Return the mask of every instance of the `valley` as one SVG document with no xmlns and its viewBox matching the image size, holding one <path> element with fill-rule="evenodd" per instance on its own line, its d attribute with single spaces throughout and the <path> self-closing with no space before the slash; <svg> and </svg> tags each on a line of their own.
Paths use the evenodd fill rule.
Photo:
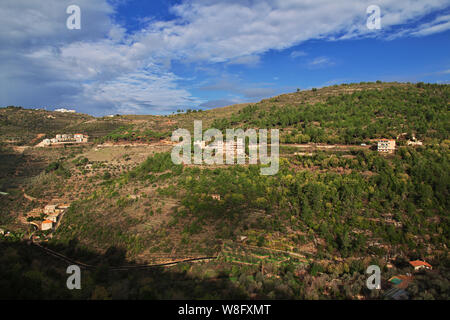
<svg viewBox="0 0 450 320">
<path fill-rule="evenodd" d="M 70 114 L 10 107 L 0 109 L 0 192 L 0 228 L 10 234 L 1 236 L 1 245 L 7 254 L 1 259 L 5 266 L 17 264 L 26 270 L 24 253 L 33 250 L 33 245 L 22 251 L 18 249 L 32 236 L 36 244 L 69 258 L 92 266 L 81 296 L 113 298 L 186 298 L 315 299 L 382 299 L 391 286 L 389 279 L 395 275 L 413 273 L 416 280 L 410 284 L 409 296 L 413 298 L 447 298 L 449 278 L 449 202 L 450 94 L 449 85 L 390 83 L 347 84 L 285 94 L 252 104 L 241 104 L 223 108 L 162 116 L 119 115 L 99 118 L 81 114 Z M 178 128 L 193 130 L 194 120 L 203 120 L 203 128 L 279 129 L 280 135 L 280 161 L 278 174 L 271 176 L 260 175 L 260 165 L 175 165 L 171 159 L 171 133 Z M 62 275 L 60 271 L 49 277 L 43 261 L 55 259 L 36 247 L 30 268 L 36 273 L 42 290 L 49 291 L 44 280 L 50 277 L 53 286 Z M 29 224 L 31 216 L 38 226 L 48 218 L 42 211 L 49 204 L 68 204 L 63 213 L 49 230 L 38 230 Z M 366 267 L 375 264 L 383 270 L 383 291 L 370 291 L 365 287 Z M 42 146 L 40 142 L 60 134 L 78 134 L 89 135 L 88 143 Z M 123 267 L 168 264 L 177 264 L 140 272 L 136 269 L 128 276 L 116 273 Z M 414 272 L 408 261 L 425 260 L 433 266 L 433 271 Z M 387 153 L 379 152 L 378 140 L 395 139 L 395 151 Z M 171 278 L 182 279 L 194 287 L 192 291 L 178 284 L 162 293 L 156 288 L 169 287 Z M 214 259 L 191 263 L 182 260 L 214 257 Z M 115 289 L 114 281 L 122 283 L 124 288 Z M 211 286 L 218 288 L 215 293 L 205 290 Z M 132 284 L 141 289 L 127 289 Z M 105 271 L 105 279 L 97 273 Z"/>
</svg>

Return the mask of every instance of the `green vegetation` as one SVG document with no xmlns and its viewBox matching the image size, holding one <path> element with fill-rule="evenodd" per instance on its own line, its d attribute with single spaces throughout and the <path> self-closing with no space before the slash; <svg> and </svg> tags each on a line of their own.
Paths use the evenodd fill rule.
<svg viewBox="0 0 450 320">
<path fill-rule="evenodd" d="M 84 291 L 77 293 L 60 293 L 63 298 L 252 298 L 329 299 L 382 298 L 382 291 L 367 291 L 365 269 L 372 264 L 380 265 L 384 281 L 394 275 L 412 272 L 407 260 L 424 259 L 433 265 L 433 272 L 414 273 L 415 279 L 408 290 L 413 299 L 448 299 L 450 229 L 449 158 L 450 154 L 449 121 L 449 85 L 382 83 L 378 81 L 294 92 L 252 104 L 199 112 L 190 112 L 166 117 L 146 116 L 123 116 L 111 118 L 108 125 L 85 119 L 63 124 L 65 128 L 90 128 L 99 133 L 97 141 L 149 142 L 167 138 L 175 127 L 191 128 L 193 119 L 205 119 L 204 128 L 280 128 L 282 140 L 280 170 L 275 176 L 261 176 L 259 165 L 209 166 L 173 164 L 170 154 L 159 146 L 120 147 L 112 148 L 47 149 L 37 156 L 35 149 L 18 153 L 5 144 L 0 150 L 1 163 L 0 182 L 9 195 L 0 197 L 0 225 L 20 231 L 19 215 L 41 205 L 35 201 L 24 200 L 22 189 L 29 195 L 48 201 L 56 196 L 70 198 L 71 205 L 59 227 L 45 245 L 72 258 L 98 266 L 88 272 Z M 4 297 L 30 297 L 41 291 L 43 297 L 56 297 L 56 285 L 66 275 L 57 263 L 46 269 L 51 257 L 43 256 L 34 245 L 22 251 L 21 242 L 4 237 L 0 241 L 7 258 L 0 259 L 1 287 L 15 288 L 10 295 L 2 293 Z M 110 271 L 107 266 L 133 264 L 137 261 L 152 263 L 174 259 L 181 256 L 217 256 L 216 260 L 192 265 L 181 264 L 168 271 L 133 271 L 126 277 Z M 368 147 L 354 146 L 380 138 L 397 138 L 397 148 L 394 154 L 381 154 Z M 309 142 L 353 145 L 345 148 L 318 148 L 292 145 Z M 19 178 L 15 163 L 25 167 L 35 167 L 37 171 Z M 406 146 L 406 140 L 414 136 L 423 141 L 423 146 Z M 7 109 L 18 117 L 29 117 L 26 110 Z M 32 280 L 27 285 L 18 278 L 19 273 Z M 23 215 L 28 222 L 44 218 Z M 133 149 L 145 148 L 143 156 Z"/>
<path fill-rule="evenodd" d="M 286 129 L 291 128 L 283 136 L 283 141 L 290 143 L 306 143 L 310 142 L 321 143 L 359 144 L 367 139 L 386 138 L 395 138 L 403 133 L 407 133 L 409 137 L 415 133 L 418 139 L 433 138 L 439 141 L 447 139 L 450 128 L 450 117 L 448 111 L 448 102 L 450 98 L 450 87 L 446 85 L 430 85 L 401 87 L 393 86 L 382 89 L 372 89 L 334 96 L 330 96 L 323 102 L 313 104 L 277 105 L 270 106 L 265 103 L 250 105 L 239 111 L 229 118 L 217 119 L 211 126 L 216 128 L 222 129 L 240 126 L 244 128 L 253 127 L 266 128 L 277 127 Z"/>
<path fill-rule="evenodd" d="M 157 141 L 170 136 L 170 132 L 159 132 L 148 129 L 142 131 L 138 129 L 133 129 L 133 125 L 128 126 L 122 126 L 118 128 L 109 134 L 104 136 L 101 141 L 112 141 L 116 142 L 121 141 L 138 142 L 144 142 Z"/>
</svg>

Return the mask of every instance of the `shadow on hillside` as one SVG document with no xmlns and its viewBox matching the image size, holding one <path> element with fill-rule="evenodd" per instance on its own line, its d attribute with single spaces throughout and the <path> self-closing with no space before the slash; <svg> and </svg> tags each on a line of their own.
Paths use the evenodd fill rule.
<svg viewBox="0 0 450 320">
<path fill-rule="evenodd" d="M 46 163 L 38 159 L 27 153 L 22 153 L 16 152 L 10 148 L 5 148 L 0 145 L 0 191 L 12 189 L 19 187 L 24 181 L 26 179 L 37 175 L 46 167 Z"/>
<path fill-rule="evenodd" d="M 190 269 L 191 265 L 187 263 L 168 268 L 158 267 L 148 269 L 112 271 L 110 267 L 128 265 L 134 265 L 133 261 L 125 261 L 126 251 L 112 246 L 102 255 L 86 249 L 81 249 L 75 239 L 67 246 L 58 245 L 58 252 L 78 261 L 94 265 L 93 269 L 81 269 L 81 290 L 68 290 L 65 283 L 70 275 L 65 273 L 69 263 L 52 256 L 37 246 L 23 242 L 8 242 L 0 239 L 0 299 L 247 299 L 247 295 L 230 281 L 227 275 L 218 273 L 211 277 L 210 271 L 214 268 L 206 263 L 196 264 L 196 269 L 200 270 L 199 276 L 193 276 L 185 271 Z M 205 276 L 207 269 L 209 277 Z"/>
</svg>

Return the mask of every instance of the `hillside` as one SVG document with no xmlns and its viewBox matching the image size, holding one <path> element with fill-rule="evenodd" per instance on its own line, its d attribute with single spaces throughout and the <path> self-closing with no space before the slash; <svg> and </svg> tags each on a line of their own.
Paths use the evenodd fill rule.
<svg viewBox="0 0 450 320">
<path fill-rule="evenodd" d="M 358 144 L 370 139 L 389 138 L 395 139 L 404 133 L 408 139 L 414 134 L 420 139 L 434 139 L 441 141 L 448 138 L 448 133 L 450 129 L 450 120 L 448 111 L 450 98 L 450 89 L 448 85 L 423 85 L 387 84 L 342 85 L 329 88 L 300 92 L 274 97 L 246 107 L 236 112 L 230 117 L 215 120 L 211 126 L 221 129 L 231 127 L 281 128 L 284 141 L 288 143 L 335 143 Z"/>
<path fill-rule="evenodd" d="M 0 142 L 3 143 L 17 145 L 34 145 L 46 138 L 51 138 L 60 133 L 75 133 L 82 132 L 93 137 L 99 137 L 104 135 L 119 127 L 122 123 L 123 119 L 111 118 L 96 118 L 89 115 L 76 113 L 65 113 L 49 111 L 38 109 L 34 110 L 17 107 L 9 107 L 5 108 L 0 108 Z"/>
<path fill-rule="evenodd" d="M 450 152 L 449 123 L 450 85 L 386 83 L 361 83 L 295 92 L 264 100 L 255 104 L 244 104 L 217 109 L 164 116 L 119 116 L 111 118 L 96 118 L 78 114 L 49 118 L 47 112 L 12 108 L 0 109 L 5 126 L 0 137 L 4 145 L 0 152 L 5 161 L 0 187 L 10 193 L 0 198 L 0 226 L 18 233 L 30 233 L 24 217 L 54 200 L 71 204 L 58 229 L 52 233 L 45 245 L 74 258 L 90 259 L 81 252 L 91 251 L 104 256 L 112 246 L 122 250 L 125 260 L 137 263 L 160 263 L 188 257 L 218 256 L 206 269 L 185 266 L 189 277 L 196 275 L 203 279 L 215 278 L 219 273 L 231 279 L 227 286 L 240 291 L 245 297 L 336 298 L 378 297 L 364 288 L 364 271 L 368 264 L 378 264 L 386 273 L 386 279 L 399 272 L 407 272 L 406 259 L 425 259 L 433 265 L 437 278 L 444 279 L 442 285 L 421 284 L 415 295 L 419 297 L 428 294 L 437 297 L 449 297 L 444 287 L 448 284 L 449 208 L 449 160 Z M 193 120 L 204 120 L 203 128 L 279 128 L 281 132 L 280 171 L 274 176 L 260 176 L 259 165 L 211 166 L 201 165 L 174 165 L 170 157 L 170 145 L 164 143 L 176 128 L 192 129 Z M 60 130 L 87 133 L 95 137 L 95 145 L 43 149 L 30 147 L 19 153 L 12 148 L 18 144 L 32 144 L 33 135 L 40 133 L 51 135 Z M 398 147 L 394 154 L 381 154 L 374 150 L 374 139 L 395 138 Z M 405 142 L 413 136 L 423 142 L 422 146 L 408 146 Z M 11 143 L 12 133 L 17 131 L 18 139 Z M 31 201 L 24 198 L 24 193 L 37 199 Z"/>
</svg>

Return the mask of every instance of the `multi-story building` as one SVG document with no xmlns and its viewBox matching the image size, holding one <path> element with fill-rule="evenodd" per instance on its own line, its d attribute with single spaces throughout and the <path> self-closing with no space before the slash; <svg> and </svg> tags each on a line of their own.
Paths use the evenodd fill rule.
<svg viewBox="0 0 450 320">
<path fill-rule="evenodd" d="M 392 139 L 379 139 L 377 148 L 378 152 L 381 152 L 392 153 L 395 151 L 396 141 Z"/>
<path fill-rule="evenodd" d="M 87 143 L 88 141 L 89 136 L 88 135 L 80 134 L 74 134 L 76 135 L 70 134 L 58 134 L 54 137 L 56 138 L 49 139 L 45 139 L 42 141 L 42 145 L 46 146 L 54 144 L 75 143 Z"/>
</svg>

